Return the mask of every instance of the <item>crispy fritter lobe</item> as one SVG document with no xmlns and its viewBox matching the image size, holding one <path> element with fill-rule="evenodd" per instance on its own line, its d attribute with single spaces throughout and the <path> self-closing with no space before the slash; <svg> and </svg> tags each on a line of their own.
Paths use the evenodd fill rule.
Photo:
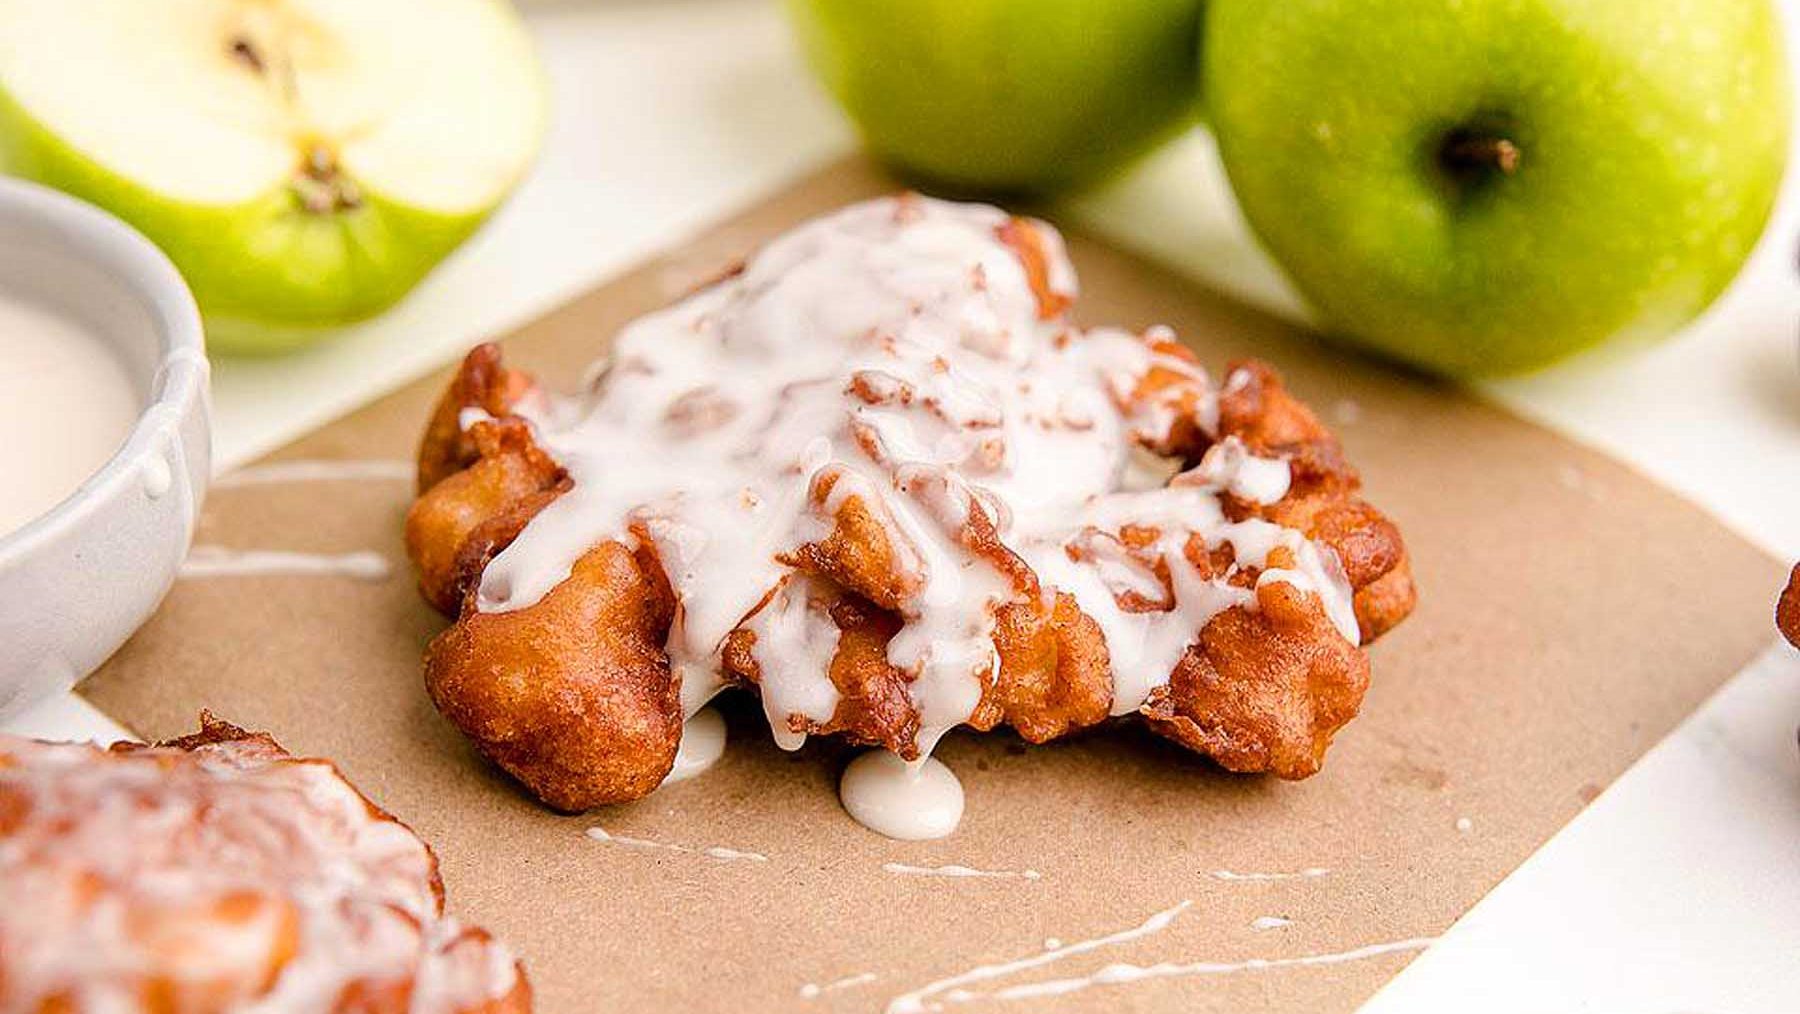
<svg viewBox="0 0 1800 1014">
<path fill-rule="evenodd" d="M 495 419 L 504 417 L 536 387 L 530 375 L 503 367 L 499 346 L 487 342 L 468 353 L 429 421 L 420 447 L 417 480 L 417 492 L 424 493 L 452 474 L 462 470 L 485 455 L 477 443 L 474 431 L 465 425 L 464 412 L 473 410 Z"/>
<path fill-rule="evenodd" d="M 508 612 L 481 612 L 466 604 L 457 623 L 430 644 L 425 665 L 427 690 L 437 708 L 491 760 L 529 786 L 549 807 L 570 812 L 641 797 L 652 791 L 672 767 L 681 732 L 682 717 L 678 690 L 664 649 L 674 604 L 653 558 L 641 558 L 616 541 L 597 545 L 577 561 L 569 577 L 532 607 Z"/>
</svg>

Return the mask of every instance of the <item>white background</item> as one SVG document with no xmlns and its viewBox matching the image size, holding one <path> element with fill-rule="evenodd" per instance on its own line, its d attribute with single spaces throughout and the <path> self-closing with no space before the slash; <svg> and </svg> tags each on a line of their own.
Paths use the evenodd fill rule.
<svg viewBox="0 0 1800 1014">
<path fill-rule="evenodd" d="M 852 134 L 800 68 L 776 4 L 759 0 L 526 3 L 554 87 L 553 131 L 535 176 L 489 226 L 394 312 L 295 358 L 217 363 L 214 380 L 219 467 L 247 461 L 447 360 L 480 338 L 524 321 L 853 146 Z M 1785 647 L 1773 646 L 1400 975 L 1368 1008 L 1377 1011 L 1800 1011 L 1800 664 Z M 1746 536 L 1784 557 L 1800 557 L 1800 290 L 1793 264 L 1800 224 L 1792 178 L 1776 223 L 1738 286 L 1688 334 L 1647 352 L 1607 353 L 1532 378 L 1485 386 L 1484 393 L 1687 494 Z M 1305 311 L 1245 235 L 1204 136 L 1195 134 L 1106 190 L 1077 200 L 1063 212 L 1245 298 L 1296 317 Z M 40 735 L 105 736 L 109 725 L 74 698 L 53 701 L 10 725 Z"/>
</svg>

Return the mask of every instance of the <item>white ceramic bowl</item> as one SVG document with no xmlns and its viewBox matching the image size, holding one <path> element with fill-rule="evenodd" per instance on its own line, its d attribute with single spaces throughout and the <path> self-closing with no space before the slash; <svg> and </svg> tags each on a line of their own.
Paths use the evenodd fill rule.
<svg viewBox="0 0 1800 1014">
<path fill-rule="evenodd" d="M 168 259 L 144 237 L 104 212 L 49 189 L 0 177 L 0 293 L 21 295 L 69 315 L 108 341 L 138 387 L 143 411 L 121 449 L 62 502 L 24 527 L 0 536 L 0 718 L 69 687 L 104 662 L 151 614 L 172 583 L 188 548 L 210 470 L 208 370 L 200 321 L 191 294 Z M 30 440 L 30 431 L 3 435 L 4 440 Z M 27 377 L 7 377 L 7 383 L 30 383 Z M 0 482 L 6 481 L 4 457 L 0 455 Z"/>
</svg>

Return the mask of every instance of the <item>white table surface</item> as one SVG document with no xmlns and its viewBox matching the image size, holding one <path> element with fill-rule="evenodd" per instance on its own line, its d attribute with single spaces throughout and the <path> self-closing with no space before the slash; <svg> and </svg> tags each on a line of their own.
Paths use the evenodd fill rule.
<svg viewBox="0 0 1800 1014">
<path fill-rule="evenodd" d="M 776 4 L 765 0 L 542 0 L 523 4 L 552 77 L 557 111 L 545 154 L 531 180 L 489 226 L 394 312 L 295 358 L 217 363 L 213 377 L 220 468 L 243 463 L 445 362 L 479 338 L 524 321 L 853 146 L 852 133 L 802 71 Z M 1773 643 L 1767 655 L 1732 681 L 1396 978 L 1366 1009 L 1382 1013 L 1451 1011 L 1800 1012 L 1800 657 Z M 1680 338 L 1645 352 L 1603 354 L 1532 378 L 1487 385 L 1482 391 L 1511 408 L 1623 460 L 1704 506 L 1745 536 L 1784 557 L 1800 557 L 1800 282 L 1792 266 L 1800 216 L 1793 175 L 1775 224 L 1745 275 L 1715 310 Z M 1306 311 L 1246 236 L 1204 135 L 1195 134 L 1104 191 L 1074 201 L 1065 213 L 1248 300 L 1300 318 Z M 117 738 L 119 729 L 76 697 L 63 697 L 10 721 L 9 730 L 63 738 Z"/>
</svg>

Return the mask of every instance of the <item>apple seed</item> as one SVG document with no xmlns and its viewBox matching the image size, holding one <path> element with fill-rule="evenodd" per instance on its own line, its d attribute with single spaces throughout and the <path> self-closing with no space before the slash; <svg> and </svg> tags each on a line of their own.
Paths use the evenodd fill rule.
<svg viewBox="0 0 1800 1014">
<path fill-rule="evenodd" d="M 306 212 L 319 215 L 356 210 L 362 203 L 360 191 L 355 182 L 343 174 L 333 154 L 322 144 L 313 144 L 307 149 L 303 166 L 292 184 L 293 191 Z"/>
<path fill-rule="evenodd" d="M 261 54 L 248 38 L 243 36 L 238 36 L 233 38 L 228 47 L 230 55 L 245 65 L 253 72 L 260 75 L 266 72 L 266 64 Z"/>
</svg>

